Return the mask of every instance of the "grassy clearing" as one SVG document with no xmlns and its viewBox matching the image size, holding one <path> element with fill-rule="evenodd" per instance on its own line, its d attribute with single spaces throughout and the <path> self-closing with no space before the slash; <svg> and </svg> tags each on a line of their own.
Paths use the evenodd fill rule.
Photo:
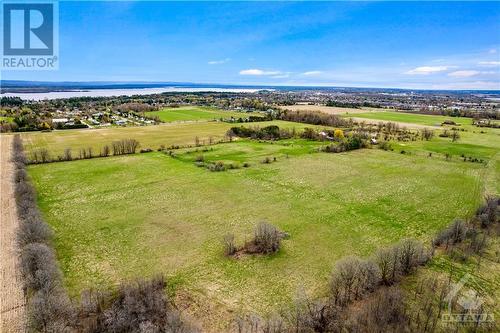
<svg viewBox="0 0 500 333">
<path fill-rule="evenodd" d="M 250 113 L 227 111 L 215 108 L 196 106 L 185 106 L 187 107 L 169 108 L 165 108 L 159 111 L 150 112 L 146 112 L 146 115 L 151 116 L 158 116 L 162 122 L 190 121 L 207 121 L 223 119 L 228 119 L 232 117 L 237 119 L 241 117 L 245 118 L 251 115 L 259 115 L 256 113 Z"/>
<path fill-rule="evenodd" d="M 207 316 L 204 305 L 215 304 L 210 321 L 215 328 L 225 326 L 221 317 L 230 316 L 227 311 L 255 311 L 262 314 L 278 310 L 291 302 L 300 288 L 316 293 L 324 288 L 334 262 L 345 255 L 369 255 L 374 249 L 406 237 L 428 240 L 440 229 L 454 218 L 471 214 L 480 200 L 486 168 L 479 164 L 441 161 L 414 155 L 409 156 L 373 149 L 337 154 L 314 153 L 315 147 L 294 140 L 277 144 L 243 141 L 216 146 L 206 155 L 210 160 L 257 161 L 263 156 L 281 154 L 277 162 L 270 164 L 252 163 L 251 168 L 217 172 L 195 167 L 187 150 L 176 159 L 161 153 L 154 153 L 31 166 L 29 171 L 38 190 L 40 206 L 47 220 L 55 229 L 55 246 L 65 277 L 66 286 L 72 295 L 92 286 L 112 286 L 124 279 L 165 272 L 179 294 L 189 294 L 194 301 L 187 301 L 198 315 Z M 278 254 L 268 257 L 248 257 L 233 261 L 223 256 L 221 241 L 226 232 L 234 232 L 239 243 L 252 236 L 253 226 L 264 218 L 291 235 Z"/>
<path fill-rule="evenodd" d="M 214 162 L 221 161 L 225 163 L 234 163 L 241 166 L 244 163 L 256 164 L 260 163 L 267 157 L 272 159 L 275 158 L 280 161 L 295 156 L 314 153 L 318 152 L 318 149 L 328 143 L 296 139 L 292 139 L 273 142 L 258 142 L 246 140 L 241 140 L 230 143 L 220 144 L 209 148 L 205 151 L 201 148 L 193 148 L 178 150 L 177 155 L 178 159 L 189 162 L 195 162 L 198 157 L 203 156 L 205 162 Z"/>
<path fill-rule="evenodd" d="M 221 122 L 205 122 L 185 123 L 165 124 L 154 126 L 109 128 L 98 129 L 63 130 L 48 132 L 28 132 L 22 133 L 22 136 L 28 156 L 33 149 L 43 148 L 47 148 L 52 155 L 62 154 L 65 148 L 71 148 L 75 154 L 78 149 L 90 147 L 97 153 L 104 145 L 109 144 L 113 141 L 130 138 L 138 140 L 143 148 L 149 148 L 156 149 L 163 145 L 167 147 L 171 145 L 194 145 L 197 136 L 201 143 L 207 143 L 210 137 L 215 140 L 224 138 L 226 131 L 233 126 L 245 125 L 243 126 L 258 126 L 262 127 L 270 125 L 277 125 L 284 128 L 295 128 L 299 131 L 305 127 L 314 127 L 314 126 L 289 122 L 279 121 L 273 121 L 271 122 L 259 122 L 248 124 L 233 124 Z"/>
<path fill-rule="evenodd" d="M 418 153 L 425 155 L 429 153 L 437 154 L 443 159 L 446 153 L 453 157 L 451 158 L 459 159 L 463 156 L 472 157 L 484 160 L 486 162 L 493 158 L 498 151 L 497 148 L 477 144 L 467 143 L 460 140 L 456 142 L 452 142 L 450 138 L 442 138 L 436 137 L 429 141 L 420 141 L 404 143 L 400 142 L 394 143 L 393 147 L 398 151 L 402 151 Z"/>
</svg>

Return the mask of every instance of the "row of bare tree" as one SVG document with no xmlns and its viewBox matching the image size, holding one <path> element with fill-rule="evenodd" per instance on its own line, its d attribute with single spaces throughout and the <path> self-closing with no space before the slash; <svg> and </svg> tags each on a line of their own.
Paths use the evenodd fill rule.
<svg viewBox="0 0 500 333">
<path fill-rule="evenodd" d="M 140 146 L 140 143 L 134 139 L 124 139 L 120 140 L 114 141 L 109 145 L 104 145 L 99 152 L 95 153 L 93 147 L 81 148 L 77 150 L 77 155 L 73 154 L 72 148 L 66 148 L 62 155 L 58 155 L 54 158 L 46 148 L 42 148 L 34 149 L 31 153 L 31 157 L 28 161 L 29 164 L 35 164 L 68 161 L 83 159 L 89 159 L 99 157 L 118 156 L 116 155 L 134 154 Z"/>
</svg>

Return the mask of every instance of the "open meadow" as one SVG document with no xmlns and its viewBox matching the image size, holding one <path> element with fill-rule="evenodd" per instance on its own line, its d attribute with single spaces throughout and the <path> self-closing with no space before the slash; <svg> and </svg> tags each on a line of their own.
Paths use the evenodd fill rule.
<svg viewBox="0 0 500 333">
<path fill-rule="evenodd" d="M 74 154 L 80 149 L 92 148 L 95 154 L 98 154 L 104 145 L 108 145 L 117 140 L 128 139 L 138 140 L 142 148 L 150 148 L 155 150 L 162 145 L 166 147 L 173 145 L 183 146 L 188 145 L 194 145 L 197 137 L 201 144 L 208 144 L 211 137 L 214 142 L 223 139 L 230 128 L 234 126 L 261 127 L 275 125 L 285 128 L 301 130 L 306 127 L 317 127 L 312 125 L 281 121 L 259 122 L 248 124 L 218 122 L 192 122 L 163 124 L 154 126 L 134 127 L 117 127 L 98 129 L 59 130 L 50 132 L 24 132 L 22 136 L 26 151 L 29 156 L 33 150 L 44 148 L 54 157 L 63 153 L 66 148 L 71 148 Z"/>
<path fill-rule="evenodd" d="M 250 167 L 224 172 L 213 172 L 195 166 L 191 157 L 201 152 L 185 151 L 173 157 L 163 153 L 154 153 L 30 166 L 29 171 L 38 191 L 40 208 L 55 232 L 55 246 L 65 277 L 66 286 L 73 297 L 91 286 L 111 287 L 123 280 L 165 272 L 173 288 L 194 312 L 221 329 L 233 312 L 255 311 L 260 314 L 271 313 L 291 304 L 297 292 L 302 289 L 314 294 L 324 290 L 335 260 L 347 255 L 369 255 L 376 248 L 409 236 L 429 242 L 434 233 L 455 218 L 472 214 L 479 201 L 484 185 L 485 168 L 480 164 L 453 162 L 417 156 L 406 156 L 374 149 L 337 154 L 318 153 L 316 149 L 299 140 L 274 144 L 243 141 L 217 145 L 207 152 L 207 159 L 250 162 Z M 267 220 L 290 234 L 279 253 L 269 257 L 250 256 L 236 260 L 224 257 L 221 241 L 226 233 L 234 233 L 239 243 L 251 237 L 253 227 L 261 220 Z M 259 163 L 262 156 L 277 157 L 277 161 L 270 164 Z M 208 313 L 203 310 L 208 303 L 218 305 Z"/>
<path fill-rule="evenodd" d="M 252 113 L 229 111 L 222 110 L 217 108 L 196 106 L 181 106 L 183 107 L 168 108 L 164 108 L 158 111 L 146 112 L 146 115 L 152 117 L 158 116 L 162 122 L 190 121 L 210 121 L 222 119 L 232 119 L 245 118 L 251 115 L 258 116 L 259 112 Z"/>
<path fill-rule="evenodd" d="M 431 126 L 435 126 L 439 127 L 445 120 L 453 121 L 459 125 L 472 125 L 472 119 L 463 117 L 454 117 L 435 115 L 431 115 L 411 113 L 406 112 L 386 111 L 379 111 L 355 113 L 354 117 L 372 120 L 388 121 L 411 124 L 424 125 Z M 348 115 L 344 115 L 345 117 L 350 116 Z"/>
<path fill-rule="evenodd" d="M 323 127 L 282 121 L 247 124 L 233 124 L 221 122 L 174 123 L 155 126 L 86 130 L 75 130 L 22 134 L 27 151 L 43 147 L 56 154 L 67 148 L 96 147 L 123 138 L 136 138 L 143 147 L 157 148 L 161 145 L 184 145 L 189 147 L 159 152 L 33 165 L 27 168 L 38 193 L 38 204 L 55 233 L 55 249 L 64 274 L 64 284 L 72 297 L 78 297 L 83 290 L 90 288 L 114 288 L 121 282 L 140 277 L 151 277 L 161 273 L 166 275 L 170 292 L 175 295 L 176 303 L 201 320 L 205 328 L 211 331 L 226 330 L 234 315 L 254 312 L 264 316 L 291 306 L 300 291 L 319 297 L 324 293 L 335 261 L 348 255 L 370 256 L 376 248 L 407 238 L 416 238 L 428 244 L 435 234 L 455 218 L 472 216 L 485 193 L 496 194 L 500 190 L 499 129 L 479 129 L 466 124 L 457 141 L 436 135 L 431 140 L 395 141 L 388 152 L 375 147 L 330 155 L 319 150 L 329 143 L 296 138 L 271 141 L 243 139 L 208 145 L 208 137 L 222 138 L 231 126 L 263 127 L 271 124 L 300 131 L 307 127 Z M 237 259 L 225 257 L 222 241 L 226 234 L 233 233 L 239 245 L 252 238 L 254 226 L 262 221 L 268 221 L 290 235 L 283 243 L 279 252 L 269 256 L 245 255 Z M 222 162 L 234 169 L 212 173 L 208 168 L 198 165 L 199 161 L 210 164 Z M 417 116 L 402 114 L 401 120 L 422 122 Z M 478 158 L 479 162 L 463 161 L 463 156 Z M 196 136 L 206 145 L 194 147 Z M 426 124 L 435 122 L 440 118 L 431 118 Z"/>
</svg>

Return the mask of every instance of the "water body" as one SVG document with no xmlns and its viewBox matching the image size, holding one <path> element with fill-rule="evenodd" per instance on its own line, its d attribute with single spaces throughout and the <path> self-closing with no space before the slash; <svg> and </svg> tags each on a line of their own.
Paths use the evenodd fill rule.
<svg viewBox="0 0 500 333">
<path fill-rule="evenodd" d="M 121 96 L 144 95 L 158 94 L 168 92 L 223 92 L 246 93 L 255 93 L 263 89 L 235 88 L 229 88 L 201 87 L 197 88 L 181 87 L 166 87 L 164 88 L 141 88 L 119 89 L 91 89 L 77 90 L 57 91 L 47 92 L 25 93 L 5 93 L 0 96 L 5 97 L 19 97 L 24 100 L 33 100 L 35 101 L 59 99 L 77 97 L 104 97 Z"/>
</svg>

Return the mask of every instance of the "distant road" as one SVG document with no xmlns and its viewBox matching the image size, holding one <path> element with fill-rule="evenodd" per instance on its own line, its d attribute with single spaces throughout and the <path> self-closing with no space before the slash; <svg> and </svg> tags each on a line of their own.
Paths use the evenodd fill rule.
<svg viewBox="0 0 500 333">
<path fill-rule="evenodd" d="M 19 259 L 16 241 L 16 233 L 18 226 L 17 212 L 14 195 L 14 190 L 13 177 L 14 167 L 11 158 L 12 135 L 0 135 L 0 170 L 1 175 L 0 184 L 0 200 L 1 204 L 0 217 L 0 333 L 12 333 L 25 332 L 25 302 L 19 265 Z"/>
</svg>

